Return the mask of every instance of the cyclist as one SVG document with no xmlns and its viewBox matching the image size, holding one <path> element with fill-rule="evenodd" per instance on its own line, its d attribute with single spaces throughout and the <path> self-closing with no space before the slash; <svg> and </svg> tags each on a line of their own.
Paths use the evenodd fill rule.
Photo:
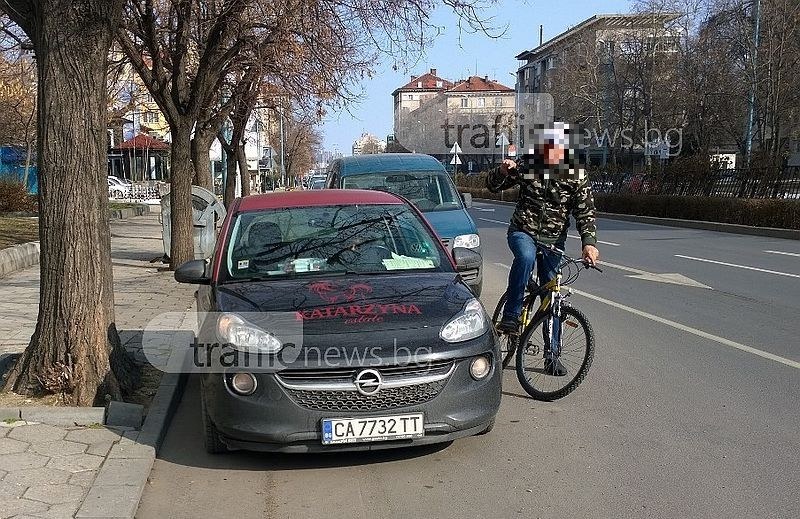
<svg viewBox="0 0 800 519">
<path fill-rule="evenodd" d="M 534 136 L 535 145 L 532 154 L 523 155 L 519 162 L 507 159 L 497 168 L 489 172 L 486 182 L 487 188 L 494 193 L 519 185 L 519 198 L 508 229 L 507 240 L 514 257 L 509 275 L 508 292 L 502 319 L 497 328 L 499 332 L 513 333 L 518 331 L 525 289 L 537 259 L 537 243 L 553 245 L 563 251 L 567 235 L 570 213 L 574 216 L 582 243 L 583 260 L 594 265 L 599 259 L 599 252 L 596 246 L 595 208 L 589 183 L 582 171 L 570 166 L 569 142 L 569 126 L 557 122 L 552 127 L 539 129 Z M 541 260 L 537 269 L 540 282 L 545 283 L 556 276 L 560 260 L 560 254 L 539 246 Z M 566 376 L 566 369 L 558 358 L 546 355 L 544 368 L 549 375 Z"/>
</svg>

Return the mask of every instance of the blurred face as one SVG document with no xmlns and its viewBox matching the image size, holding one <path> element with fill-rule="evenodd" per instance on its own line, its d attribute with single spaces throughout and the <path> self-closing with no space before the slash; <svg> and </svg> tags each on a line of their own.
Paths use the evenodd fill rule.
<svg viewBox="0 0 800 519">
<path fill-rule="evenodd" d="M 542 147 L 542 154 L 544 162 L 549 166 L 555 166 L 561 163 L 565 157 L 565 149 L 562 145 L 551 142 L 547 142 Z"/>
</svg>

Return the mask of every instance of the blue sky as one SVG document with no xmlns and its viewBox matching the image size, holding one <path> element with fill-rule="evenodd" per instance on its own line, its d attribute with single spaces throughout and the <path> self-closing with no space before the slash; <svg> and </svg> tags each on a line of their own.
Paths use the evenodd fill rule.
<svg viewBox="0 0 800 519">
<path fill-rule="evenodd" d="M 509 25 L 502 39 L 492 39 L 482 34 L 463 34 L 460 43 L 455 16 L 442 6 L 433 16 L 434 23 L 443 27 L 443 32 L 424 56 L 420 57 L 418 64 L 408 71 L 393 71 L 388 61 L 379 64 L 374 78 L 362 82 L 363 100 L 346 111 L 328 113 L 322 127 L 325 149 L 336 148 L 346 155 L 350 154 L 353 141 L 365 131 L 376 135 L 382 139 L 392 132 L 392 91 L 410 81 L 410 74 L 418 75 L 436 67 L 439 76 L 452 80 L 462 79 L 470 75 L 488 75 L 513 89 L 515 78 L 510 74 L 516 71 L 518 64 L 514 56 L 537 45 L 539 25 L 544 24 L 544 41 L 595 14 L 628 12 L 631 7 L 631 0 L 515 0 L 499 1 L 490 7 L 487 14 L 495 17 L 494 24 L 498 26 Z"/>
</svg>

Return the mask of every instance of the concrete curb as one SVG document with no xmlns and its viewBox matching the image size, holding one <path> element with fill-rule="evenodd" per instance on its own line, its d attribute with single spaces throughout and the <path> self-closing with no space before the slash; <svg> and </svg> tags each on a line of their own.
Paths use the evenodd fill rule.
<svg viewBox="0 0 800 519">
<path fill-rule="evenodd" d="M 33 406 L 31 407 L 8 407 L 0 408 L 0 420 L 21 420 L 62 427 L 85 426 L 105 423 L 105 407 L 39 407 Z"/>
<path fill-rule="evenodd" d="M 39 242 L 29 242 L 2 249 L 0 249 L 0 278 L 4 277 L 10 274 L 39 264 L 39 260 L 40 246 Z M 118 209 L 110 210 L 110 219 L 117 220 L 150 214 L 150 207 L 143 204 L 130 208 Z"/>
<path fill-rule="evenodd" d="M 602 212 L 598 211 L 597 216 L 604 218 L 656 225 L 707 230 L 729 233 L 788 239 L 800 240 L 800 230 L 777 228 L 748 226 L 744 225 L 703 221 L 654 217 Z M 502 205 L 515 206 L 516 202 L 509 202 L 490 199 L 473 198 L 477 201 Z"/>
<path fill-rule="evenodd" d="M 188 379 L 188 373 L 165 373 L 148 411 L 141 431 L 125 433 L 122 440 L 114 445 L 99 471 L 81 506 L 75 516 L 77 518 L 134 518 L 157 454 L 162 444 L 171 420 L 179 403 Z"/>
<path fill-rule="evenodd" d="M 25 269 L 39 263 L 39 258 L 40 246 L 39 242 L 29 242 L 2 249 L 0 249 L 0 278 L 17 271 Z"/>
</svg>

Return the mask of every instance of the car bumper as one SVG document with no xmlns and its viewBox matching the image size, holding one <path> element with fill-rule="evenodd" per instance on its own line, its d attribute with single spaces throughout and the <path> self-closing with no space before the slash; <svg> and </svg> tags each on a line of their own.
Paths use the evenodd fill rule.
<svg viewBox="0 0 800 519">
<path fill-rule="evenodd" d="M 497 361 L 492 334 L 487 334 L 489 346 L 485 351 L 493 354 L 492 372 L 484 379 L 476 382 L 469 373 L 469 365 L 473 357 L 455 359 L 455 367 L 436 395 L 427 401 L 415 405 L 396 407 L 365 412 L 311 409 L 301 404 L 278 380 L 275 374 L 263 373 L 255 374 L 259 387 L 253 395 L 241 396 L 230 392 L 222 374 L 208 374 L 203 377 L 202 392 L 209 418 L 216 428 L 223 442 L 231 449 L 280 452 L 329 452 L 385 449 L 450 441 L 482 432 L 492 423 L 500 405 L 502 370 Z M 424 413 L 424 436 L 412 439 L 329 445 L 321 444 L 321 420 L 328 418 L 356 418 L 414 413 Z"/>
</svg>

